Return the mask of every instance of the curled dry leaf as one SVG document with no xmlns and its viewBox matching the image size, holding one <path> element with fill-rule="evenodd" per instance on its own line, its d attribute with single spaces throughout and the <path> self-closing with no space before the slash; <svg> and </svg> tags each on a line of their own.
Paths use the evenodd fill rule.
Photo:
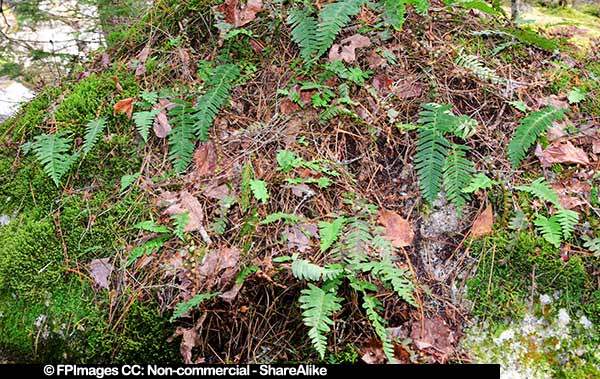
<svg viewBox="0 0 600 379">
<path fill-rule="evenodd" d="M 194 160 L 196 168 L 196 174 L 201 177 L 211 174 L 216 169 L 217 163 L 217 155 L 214 143 L 210 142 L 206 142 L 201 144 L 194 152 Z"/>
<path fill-rule="evenodd" d="M 334 44 L 331 48 L 329 52 L 329 61 L 343 60 L 347 63 L 353 63 L 356 59 L 356 49 L 359 48 L 368 47 L 372 44 L 368 37 L 358 34 L 356 34 L 344 39 L 338 44 Z"/>
<path fill-rule="evenodd" d="M 379 222 L 384 226 L 385 230 L 383 237 L 389 240 L 394 247 L 406 247 L 412 245 L 414 237 L 414 232 L 409 222 L 394 212 L 386 210 L 382 210 L 379 214 Z"/>
<path fill-rule="evenodd" d="M 111 79 L 115 83 L 115 87 L 118 93 L 122 93 L 123 90 L 117 77 L 118 76 L 112 76 Z"/>
<path fill-rule="evenodd" d="M 114 268 L 112 264 L 110 264 L 110 258 L 104 258 L 100 259 L 94 259 L 89 265 L 89 270 L 95 285 L 100 288 L 109 289 L 109 278 Z"/>
<path fill-rule="evenodd" d="M 555 163 L 567 163 L 589 165 L 590 163 L 588 156 L 583 149 L 575 147 L 570 141 L 555 141 L 548 146 L 544 151 L 539 144 L 536 148 L 535 155 L 539 158 L 540 162 L 543 167 L 549 167 Z"/>
<path fill-rule="evenodd" d="M 166 138 L 172 129 L 167 116 L 166 109 L 157 114 L 156 118 L 155 118 L 153 126 L 153 130 L 155 134 L 158 138 Z"/>
<path fill-rule="evenodd" d="M 477 216 L 473 223 L 471 230 L 471 237 L 476 238 L 487 235 L 494 233 L 492 228 L 494 220 L 492 207 L 489 203 L 484 210 Z"/>
<path fill-rule="evenodd" d="M 126 114 L 129 119 L 131 119 L 133 111 L 134 101 L 137 99 L 133 98 L 127 98 L 117 102 L 114 107 L 114 111 L 113 114 L 115 117 L 118 113 L 122 113 Z"/>
</svg>

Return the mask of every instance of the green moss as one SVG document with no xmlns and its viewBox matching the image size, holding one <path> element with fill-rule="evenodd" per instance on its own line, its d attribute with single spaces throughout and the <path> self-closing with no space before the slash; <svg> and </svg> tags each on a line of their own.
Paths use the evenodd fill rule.
<svg viewBox="0 0 600 379">
<path fill-rule="evenodd" d="M 584 263 L 579 256 L 572 256 L 568 262 L 563 262 L 560 258 L 558 250 L 541 238 L 534 237 L 526 233 L 520 233 L 517 237 L 504 232 L 499 232 L 493 236 L 473 243 L 472 250 L 480 260 L 476 275 L 468 281 L 468 296 L 473 301 L 474 315 L 498 320 L 516 316 L 524 311 L 527 300 L 531 294 L 531 286 L 535 286 L 536 293 L 551 293 L 562 290 L 561 301 L 557 304 L 573 311 L 586 309 L 590 296 L 585 290 L 590 284 L 591 279 L 586 271 Z"/>
</svg>

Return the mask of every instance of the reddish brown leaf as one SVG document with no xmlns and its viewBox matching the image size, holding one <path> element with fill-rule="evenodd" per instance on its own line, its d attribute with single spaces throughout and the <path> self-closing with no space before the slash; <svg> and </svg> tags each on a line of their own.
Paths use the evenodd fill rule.
<svg viewBox="0 0 600 379">
<path fill-rule="evenodd" d="M 571 163 L 576 164 L 589 165 L 590 163 L 587 155 L 583 149 L 575 147 L 570 141 L 557 141 L 550 144 L 546 149 L 542 151 L 540 146 L 537 147 L 535 153 L 543 167 L 549 167 L 555 163 Z"/>
<path fill-rule="evenodd" d="M 114 115 L 115 117 L 118 113 L 122 113 L 126 114 L 129 119 L 131 119 L 132 115 L 135 98 L 127 98 L 117 102 L 114 107 Z"/>
<path fill-rule="evenodd" d="M 217 155 L 214 144 L 211 142 L 201 144 L 194 153 L 194 160 L 196 168 L 196 174 L 201 177 L 211 174 L 216 168 L 217 164 Z"/>
<path fill-rule="evenodd" d="M 558 109 L 568 109 L 569 107 L 569 103 L 566 96 L 564 96 L 550 95 L 550 96 L 538 99 L 537 102 L 540 107 L 546 106 L 550 106 L 554 107 Z"/>
<path fill-rule="evenodd" d="M 298 251 L 303 252 L 307 250 L 311 247 L 311 242 L 310 237 L 318 237 L 318 229 L 316 225 L 308 223 L 301 223 L 291 227 L 287 226 L 284 232 L 286 234 L 288 242 L 288 248 L 291 250 L 297 249 Z"/>
<path fill-rule="evenodd" d="M 494 233 L 492 228 L 494 220 L 492 206 L 488 204 L 484 210 L 477 216 L 473 223 L 471 230 L 471 237 L 476 238 L 487 235 Z"/>
<path fill-rule="evenodd" d="M 200 345 L 201 341 L 200 336 L 198 332 L 195 327 L 189 328 L 177 327 L 176 332 L 166 340 L 171 343 L 175 338 L 181 336 L 182 338 L 180 345 L 180 353 L 182 357 L 185 364 L 190 364 L 194 363 L 192 360 L 192 351 L 194 347 Z"/>
<path fill-rule="evenodd" d="M 158 138 L 166 138 L 169 133 L 172 129 L 167 117 L 167 113 L 165 109 L 164 111 L 159 112 L 156 117 L 153 124 L 153 130 L 155 134 Z"/>
<path fill-rule="evenodd" d="M 410 337 L 418 349 L 427 352 L 433 360 L 439 363 L 445 363 L 448 357 L 454 350 L 453 346 L 457 341 L 455 334 L 442 318 L 437 317 L 431 319 L 427 318 L 422 322 L 419 320 L 414 321 L 412 325 Z"/>
<path fill-rule="evenodd" d="M 111 78 L 115 84 L 116 89 L 118 93 L 122 93 L 123 90 L 122 87 L 119 82 L 118 78 L 116 76 L 112 76 Z"/>
<path fill-rule="evenodd" d="M 379 214 L 379 222 L 384 226 L 385 230 L 383 237 L 389 240 L 394 247 L 405 247 L 413 245 L 414 233 L 409 222 L 394 212 L 386 210 L 382 210 Z"/>
<path fill-rule="evenodd" d="M 371 42 L 369 38 L 360 34 L 356 34 L 344 39 L 338 44 L 334 44 L 331 48 L 329 52 L 329 61 L 333 62 L 337 60 L 342 60 L 348 63 L 353 63 L 356 59 L 356 49 L 370 46 Z"/>
<path fill-rule="evenodd" d="M 387 61 L 379 55 L 375 49 L 372 49 L 367 56 L 367 60 L 370 69 L 376 69 L 387 64 Z"/>
<path fill-rule="evenodd" d="M 147 59 L 150 54 L 151 50 L 150 45 L 147 45 L 141 50 L 137 56 L 138 61 L 143 64 L 144 63 L 145 63 Z"/>
<path fill-rule="evenodd" d="M 256 18 L 256 14 L 262 10 L 263 4 L 262 0 L 248 0 L 245 6 L 243 6 L 240 12 L 235 25 L 237 27 L 243 26 L 252 21 Z"/>
<path fill-rule="evenodd" d="M 203 194 L 208 197 L 214 199 L 221 200 L 223 199 L 231 193 L 230 188 L 225 184 L 223 184 L 219 186 L 214 185 L 207 187 Z"/>
<path fill-rule="evenodd" d="M 384 73 L 378 73 L 378 74 L 374 76 L 372 83 L 373 87 L 380 93 L 384 93 L 388 92 L 389 94 L 389 91 L 394 81 L 387 75 Z"/>
</svg>

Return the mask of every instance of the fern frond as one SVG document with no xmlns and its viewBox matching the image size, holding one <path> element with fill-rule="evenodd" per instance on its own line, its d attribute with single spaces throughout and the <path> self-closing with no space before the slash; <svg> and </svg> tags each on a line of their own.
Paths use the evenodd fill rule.
<svg viewBox="0 0 600 379">
<path fill-rule="evenodd" d="M 579 213 L 572 210 L 567 209 L 563 207 L 560 207 L 554 216 L 557 220 L 560 225 L 561 225 L 563 237 L 566 241 L 569 238 L 579 220 Z"/>
<path fill-rule="evenodd" d="M 292 39 L 299 47 L 301 56 L 305 62 L 309 62 L 317 51 L 317 20 L 312 15 L 313 12 L 311 8 L 307 7 L 304 8 L 294 7 L 289 11 L 287 22 L 291 29 L 291 35 Z"/>
<path fill-rule="evenodd" d="M 354 113 L 345 107 L 341 106 L 331 106 L 326 109 L 319 117 L 319 121 L 322 123 L 327 121 L 333 118 L 336 118 L 342 116 L 354 117 L 355 115 Z"/>
<path fill-rule="evenodd" d="M 310 328 L 308 333 L 310 340 L 322 359 L 324 358 L 327 347 L 327 339 L 326 335 L 330 330 L 334 323 L 332 318 L 335 312 L 341 309 L 341 304 L 342 299 L 338 297 L 332 292 L 327 292 L 312 284 L 308 284 L 309 288 L 302 291 L 299 299 L 300 307 L 303 311 L 302 315 L 304 324 Z"/>
<path fill-rule="evenodd" d="M 368 318 L 376 333 L 381 340 L 384 353 L 390 362 L 395 362 L 394 352 L 394 348 L 390 340 L 388 331 L 385 325 L 385 321 L 379 312 L 383 312 L 383 307 L 380 301 L 374 297 L 369 295 L 364 295 L 362 305 L 366 312 Z"/>
<path fill-rule="evenodd" d="M 174 313 L 170 319 L 170 323 L 177 319 L 187 314 L 193 309 L 199 306 L 203 302 L 211 299 L 215 297 L 219 293 L 215 292 L 216 293 L 204 293 L 198 294 L 193 297 L 189 300 L 185 302 L 178 303 L 175 308 Z"/>
<path fill-rule="evenodd" d="M 149 131 L 152 126 L 155 119 L 158 113 L 155 109 L 152 111 L 140 111 L 133 113 L 132 117 L 135 125 L 136 129 L 144 141 L 144 142 L 148 142 Z"/>
<path fill-rule="evenodd" d="M 515 189 L 521 191 L 529 193 L 537 197 L 538 199 L 549 202 L 558 207 L 560 207 L 560 204 L 558 195 L 549 185 L 544 178 L 538 178 L 528 186 L 516 186 Z"/>
<path fill-rule="evenodd" d="M 385 256 L 381 261 L 373 261 L 367 264 L 365 267 L 370 267 L 372 274 L 383 282 L 389 284 L 396 293 L 405 301 L 413 306 L 418 307 L 413 295 L 415 289 L 413 283 L 410 279 L 408 270 L 398 269 L 388 256 Z"/>
<path fill-rule="evenodd" d="M 427 13 L 429 9 L 429 4 L 428 0 L 406 0 L 407 5 L 408 4 L 413 4 L 415 8 L 415 10 L 419 15 L 423 16 L 427 15 Z"/>
<path fill-rule="evenodd" d="M 449 154 L 446 159 L 444 166 L 443 176 L 444 188 L 447 200 L 451 202 L 456 208 L 459 217 L 463 208 L 470 196 L 462 190 L 467 187 L 471 181 L 473 173 L 475 172 L 474 165 L 471 161 L 467 159 L 465 153 L 469 148 L 463 145 L 453 144 Z"/>
<path fill-rule="evenodd" d="M 319 221 L 318 224 L 320 239 L 320 249 L 322 253 L 328 250 L 339 237 L 344 226 L 348 220 L 343 217 L 338 217 L 332 222 Z"/>
<path fill-rule="evenodd" d="M 533 222 L 537 229 L 544 238 L 545 239 L 556 247 L 560 247 L 561 239 L 562 236 L 561 231 L 561 227 L 556 216 L 549 218 L 538 214 L 536 218 Z"/>
<path fill-rule="evenodd" d="M 447 150 L 450 145 L 447 139 L 438 130 L 430 128 L 420 129 L 415 158 L 415 166 L 419 179 L 419 184 L 424 197 L 430 204 L 434 201 L 440 191 L 443 172 L 444 163 L 448 154 Z"/>
<path fill-rule="evenodd" d="M 593 238 L 585 235 L 582 238 L 584 242 L 583 246 L 595 255 L 598 256 L 600 253 L 600 238 L 596 237 L 597 238 Z"/>
<path fill-rule="evenodd" d="M 328 267 L 322 267 L 307 260 L 298 258 L 294 255 L 291 267 L 292 273 L 297 279 L 304 280 L 316 281 L 325 280 L 331 280 L 337 277 L 342 271 L 341 269 L 327 266 Z"/>
<path fill-rule="evenodd" d="M 44 134 L 36 136 L 30 146 L 31 150 L 35 153 L 37 160 L 42 164 L 44 172 L 51 178 L 58 188 L 61 179 L 78 157 L 79 153 L 72 155 L 68 153 L 71 149 L 72 141 L 72 136 L 69 135 L 70 131 L 64 130 L 53 134 Z"/>
<path fill-rule="evenodd" d="M 406 19 L 406 9 L 405 0 L 383 0 L 383 7 L 384 8 L 383 15 L 383 20 L 388 24 L 397 30 L 401 30 L 403 26 Z"/>
<path fill-rule="evenodd" d="M 542 133 L 548 130 L 554 120 L 563 120 L 567 111 L 564 109 L 557 109 L 553 107 L 546 107 L 525 117 L 520 123 L 512 137 L 507 150 L 508 157 L 511 162 L 513 168 L 516 168 L 524 158 L 528 150 Z"/>
<path fill-rule="evenodd" d="M 317 58 L 321 56 L 329 50 L 341 30 L 351 21 L 352 17 L 359 13 L 364 0 L 339 0 L 335 2 L 325 5 L 321 10 L 319 14 L 319 19 L 317 35 Z"/>
<path fill-rule="evenodd" d="M 94 120 L 89 121 L 87 125 L 84 137 L 83 150 L 83 156 L 87 155 L 92 149 L 95 145 L 99 137 L 102 133 L 106 126 L 107 119 L 105 117 L 101 117 L 100 119 Z"/>
<path fill-rule="evenodd" d="M 474 73 L 478 77 L 484 80 L 490 81 L 493 84 L 506 84 L 507 80 L 501 77 L 493 70 L 487 67 L 480 61 L 479 57 L 475 56 L 476 55 L 463 54 L 462 50 L 460 50 L 456 59 L 455 62 L 456 65 L 464 68 Z"/>
<path fill-rule="evenodd" d="M 194 119 L 192 115 L 192 110 L 187 104 L 183 103 L 177 105 L 170 110 L 171 122 L 174 126 L 168 136 L 169 150 L 169 156 L 176 171 L 180 173 L 186 170 L 188 165 L 191 160 L 195 146 L 194 139 Z"/>
<path fill-rule="evenodd" d="M 236 65 L 230 64 L 226 64 L 217 67 L 213 70 L 211 80 L 207 83 L 210 87 L 205 94 L 198 99 L 198 103 L 195 109 L 195 116 L 196 122 L 194 126 L 194 130 L 197 138 L 205 142 L 208 138 L 209 131 L 217 114 L 226 104 L 235 80 L 240 76 L 240 70 Z"/>
</svg>

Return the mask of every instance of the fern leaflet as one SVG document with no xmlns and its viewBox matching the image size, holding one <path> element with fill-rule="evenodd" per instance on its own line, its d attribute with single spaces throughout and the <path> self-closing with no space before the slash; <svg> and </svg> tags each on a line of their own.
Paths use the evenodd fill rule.
<svg viewBox="0 0 600 379">
<path fill-rule="evenodd" d="M 537 138 L 551 126 L 553 121 L 564 119 L 567 110 L 563 109 L 557 109 L 553 107 L 546 107 L 525 117 L 517 128 L 508 146 L 507 154 L 513 168 L 516 168 L 524 158 L 528 150 L 535 142 Z"/>
<path fill-rule="evenodd" d="M 148 142 L 149 131 L 152 126 L 155 119 L 158 113 L 155 109 L 152 111 L 141 111 L 133 113 L 132 117 L 137 130 L 140 135 L 144 141 L 144 142 Z"/>
<path fill-rule="evenodd" d="M 558 221 L 556 217 L 547 218 L 541 215 L 537 215 L 536 219 L 533 222 L 537 229 L 548 242 L 552 244 L 557 248 L 560 246 L 562 234 L 561 233 L 561 226 Z"/>
<path fill-rule="evenodd" d="M 379 312 L 383 311 L 383 307 L 380 301 L 374 297 L 369 295 L 364 295 L 362 305 L 366 312 L 369 320 L 379 338 L 381 339 L 383 351 L 390 362 L 395 362 L 394 353 L 394 348 L 390 340 L 388 332 L 385 326 L 385 321 Z"/>
<path fill-rule="evenodd" d="M 462 209 L 468 199 L 468 194 L 462 191 L 467 187 L 471 181 L 472 175 L 475 171 L 473 163 L 465 157 L 465 153 L 469 148 L 462 145 L 453 144 L 444 165 L 443 177 L 444 187 L 446 194 L 446 198 L 456 207 L 459 217 Z"/>
<path fill-rule="evenodd" d="M 419 131 L 419 139 L 417 145 L 417 151 L 415 157 L 415 165 L 419 178 L 419 184 L 425 199 L 431 203 L 435 200 L 440 190 L 444 164 L 448 153 L 447 149 L 450 145 L 446 138 L 443 137 L 442 133 L 434 129 L 426 128 Z"/>
<path fill-rule="evenodd" d="M 303 311 L 302 315 L 304 324 L 310 328 L 308 334 L 314 347 L 322 358 L 324 358 L 327 346 L 327 339 L 326 334 L 330 331 L 334 321 L 332 320 L 333 314 L 341 309 L 341 304 L 342 299 L 338 297 L 332 292 L 327 292 L 312 284 L 308 284 L 309 288 L 302 291 L 299 299 L 300 307 Z"/>
<path fill-rule="evenodd" d="M 198 139 L 205 141 L 207 140 L 209 131 L 217 114 L 225 105 L 229 97 L 229 93 L 233 87 L 233 82 L 240 76 L 240 70 L 236 65 L 230 64 L 226 64 L 217 67 L 213 70 L 212 75 L 208 83 L 211 88 L 199 99 L 196 107 L 194 116 L 196 120 L 194 127 L 194 131 Z"/>
<path fill-rule="evenodd" d="M 180 173 L 185 171 L 192 158 L 193 152 L 195 147 L 193 130 L 194 126 L 194 119 L 191 114 L 192 110 L 187 104 L 181 103 L 172 108 L 169 112 L 171 118 L 171 122 L 175 125 L 172 129 L 168 136 L 168 142 L 170 146 L 169 156 L 176 171 Z"/>
<path fill-rule="evenodd" d="M 185 302 L 178 303 L 172 316 L 169 321 L 172 322 L 178 318 L 184 316 L 188 313 L 193 309 L 197 307 L 203 302 L 211 299 L 215 297 L 218 293 L 202 293 L 196 295 L 189 300 Z"/>
<path fill-rule="evenodd" d="M 343 227 L 348 221 L 345 217 L 340 217 L 331 222 L 319 221 L 318 224 L 320 239 L 320 248 L 321 252 L 324 252 L 330 248 L 337 239 L 338 239 Z"/>
<path fill-rule="evenodd" d="M 594 254 L 594 255 L 599 256 L 600 252 L 600 238 L 596 237 L 597 238 L 592 238 L 588 236 L 585 235 L 581 238 L 585 241 L 583 246 Z"/>
<path fill-rule="evenodd" d="M 493 70 L 487 67 L 480 61 L 479 57 L 472 55 L 463 54 L 462 50 L 458 52 L 458 56 L 455 61 L 455 64 L 468 70 L 473 72 L 477 76 L 482 79 L 489 81 L 494 84 L 505 84 L 507 83 L 506 79 L 502 78 Z"/>
<path fill-rule="evenodd" d="M 538 178 L 528 186 L 519 186 L 515 187 L 516 190 L 523 191 L 531 194 L 544 201 L 549 202 L 556 206 L 560 207 L 560 204 L 558 195 L 549 185 L 543 178 Z"/>
<path fill-rule="evenodd" d="M 312 15 L 312 9 L 307 7 L 302 9 L 294 6 L 289 12 L 287 20 L 288 25 L 292 28 L 291 33 L 292 40 L 300 47 L 300 54 L 305 62 L 309 62 L 317 51 L 317 21 Z"/>
<path fill-rule="evenodd" d="M 92 120 L 86 125 L 86 129 L 84 138 L 83 151 L 84 156 L 88 154 L 92 149 L 95 145 L 99 137 L 102 133 L 106 126 L 107 118 L 103 117 L 96 120 Z"/>
<path fill-rule="evenodd" d="M 562 229 L 562 233 L 565 240 L 569 238 L 579 220 L 579 214 L 575 211 L 560 207 L 556 213 L 555 216 Z"/>
<path fill-rule="evenodd" d="M 70 131 L 64 130 L 53 134 L 44 134 L 36 136 L 33 141 L 29 146 L 31 150 L 35 153 L 37 159 L 43 166 L 44 171 L 53 181 L 58 188 L 61 179 L 78 157 L 79 153 L 72 155 L 68 154 L 72 143 L 72 136 L 69 135 Z"/>
<path fill-rule="evenodd" d="M 321 56 L 329 50 L 342 28 L 346 26 L 351 20 L 351 18 L 359 13 L 364 0 L 340 0 L 333 3 L 329 3 L 322 8 L 319 14 L 319 21 L 317 35 L 317 58 Z"/>
</svg>

